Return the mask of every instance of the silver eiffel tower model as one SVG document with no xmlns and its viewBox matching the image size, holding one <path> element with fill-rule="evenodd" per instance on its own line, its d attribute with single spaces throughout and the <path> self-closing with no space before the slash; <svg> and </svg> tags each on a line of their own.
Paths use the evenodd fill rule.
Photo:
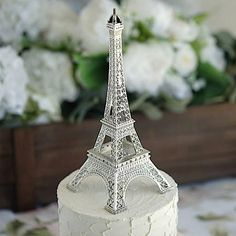
<svg viewBox="0 0 236 236">
<path fill-rule="evenodd" d="M 115 9 L 113 14 L 109 20 L 107 26 L 109 33 L 110 40 L 109 49 L 109 75 L 106 104 L 105 108 L 104 117 L 101 121 L 102 125 L 94 147 L 88 151 L 88 158 L 81 168 L 77 171 L 74 177 L 67 187 L 71 190 L 75 192 L 79 191 L 79 185 L 84 178 L 93 175 L 98 175 L 102 177 L 108 189 L 108 200 L 105 209 L 114 215 L 127 209 L 125 201 L 125 193 L 130 182 L 135 178 L 141 176 L 146 176 L 153 180 L 156 184 L 160 193 L 163 193 L 172 188 L 168 182 L 160 172 L 150 160 L 150 152 L 142 147 L 134 127 L 134 121 L 131 117 L 127 97 L 123 72 L 122 43 L 122 35 L 123 25 L 120 19 L 117 15 Z"/>
</svg>

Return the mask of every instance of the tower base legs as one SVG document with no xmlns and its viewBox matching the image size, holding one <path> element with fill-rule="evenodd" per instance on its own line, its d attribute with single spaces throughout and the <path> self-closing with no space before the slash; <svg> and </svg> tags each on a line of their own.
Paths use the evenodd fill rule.
<svg viewBox="0 0 236 236">
<path fill-rule="evenodd" d="M 84 164 L 78 171 L 75 175 L 72 181 L 68 184 L 67 188 L 74 192 L 78 192 L 81 181 L 85 178 L 92 175 L 98 175 L 102 177 L 106 185 L 108 192 L 108 200 L 105 209 L 109 212 L 113 214 L 117 214 L 127 209 L 125 201 L 125 194 L 129 184 L 132 180 L 138 177 L 142 176 L 147 177 L 153 180 L 157 185 L 158 189 L 160 193 L 164 193 L 169 190 L 173 188 L 164 177 L 151 161 L 148 153 L 147 154 L 138 159 L 132 160 L 119 164 L 115 168 L 110 162 L 102 160 L 90 155 L 87 160 Z"/>
</svg>

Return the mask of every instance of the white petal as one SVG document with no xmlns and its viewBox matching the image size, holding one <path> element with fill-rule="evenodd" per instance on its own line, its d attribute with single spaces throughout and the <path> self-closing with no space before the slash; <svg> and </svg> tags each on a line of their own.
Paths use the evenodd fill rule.
<svg viewBox="0 0 236 236">
<path fill-rule="evenodd" d="M 132 43 L 129 47 L 124 57 L 124 70 L 126 79 L 127 89 L 131 92 L 135 92 L 142 93 L 146 92 L 153 96 L 157 95 L 160 88 L 164 81 L 164 78 L 167 72 L 170 68 L 172 64 L 173 58 L 173 51 L 171 46 L 166 43 L 161 43 L 151 42 L 146 44 L 138 43 Z"/>
</svg>

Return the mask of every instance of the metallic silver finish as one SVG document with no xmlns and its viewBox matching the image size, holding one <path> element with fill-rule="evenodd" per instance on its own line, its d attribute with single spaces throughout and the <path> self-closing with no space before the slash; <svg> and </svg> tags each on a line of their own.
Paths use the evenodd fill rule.
<svg viewBox="0 0 236 236">
<path fill-rule="evenodd" d="M 113 14 L 109 20 L 107 26 L 110 38 L 109 51 L 109 75 L 107 95 L 104 117 L 101 121 L 102 126 L 93 149 L 88 150 L 88 158 L 82 167 L 78 170 L 73 179 L 68 185 L 68 189 L 75 192 L 79 191 L 79 185 L 84 178 L 91 175 L 98 175 L 102 177 L 108 189 L 108 199 L 105 209 L 114 215 L 127 209 L 125 202 L 125 193 L 130 182 L 135 178 L 140 176 L 144 176 L 153 180 L 156 184 L 160 193 L 163 193 L 172 188 L 168 182 L 150 160 L 150 152 L 143 148 L 134 127 L 134 121 L 131 117 L 126 91 L 123 70 L 122 43 L 122 35 L 123 25 L 120 19 L 114 10 Z"/>
</svg>

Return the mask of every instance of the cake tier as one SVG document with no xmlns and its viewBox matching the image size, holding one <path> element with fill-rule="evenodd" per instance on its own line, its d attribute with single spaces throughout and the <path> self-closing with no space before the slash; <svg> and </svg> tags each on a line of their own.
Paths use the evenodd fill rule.
<svg viewBox="0 0 236 236">
<path fill-rule="evenodd" d="M 126 194 L 126 198 L 128 210 L 122 213 L 115 215 L 109 213 L 103 208 L 106 204 L 107 197 L 105 185 L 100 177 L 96 176 L 87 177 L 81 184 L 79 193 L 74 193 L 68 190 L 66 186 L 72 179 L 75 173 L 72 173 L 59 184 L 58 191 L 59 213 L 60 236 L 146 236 L 177 236 L 177 212 L 178 192 L 177 187 L 163 194 L 158 193 L 157 185 L 149 179 L 141 177 L 133 180 L 129 186 Z M 169 176 L 162 172 L 162 173 L 173 186 L 175 186 L 174 180 Z"/>
</svg>

